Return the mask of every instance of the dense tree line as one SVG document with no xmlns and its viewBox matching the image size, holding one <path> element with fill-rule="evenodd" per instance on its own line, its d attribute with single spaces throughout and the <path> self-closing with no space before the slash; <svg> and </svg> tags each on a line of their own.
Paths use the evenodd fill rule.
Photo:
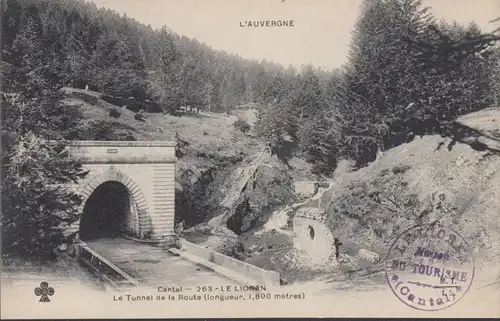
<svg viewBox="0 0 500 321">
<path fill-rule="evenodd" d="M 451 135 L 451 124 L 458 116 L 494 105 L 499 95 L 498 69 L 500 48 L 493 46 L 499 37 L 492 34 L 483 34 L 475 23 L 465 26 L 454 23 L 438 22 L 418 0 L 367 0 L 362 3 L 351 41 L 348 61 L 341 69 L 331 73 L 327 73 L 307 67 L 302 69 L 297 77 L 286 80 L 284 76 L 274 80 L 272 96 L 274 100 L 261 111 L 258 128 L 276 153 L 290 154 L 285 145 L 288 136 L 297 144 L 295 151 L 304 156 L 313 163 L 319 173 L 331 172 L 339 158 L 355 159 L 360 166 L 374 160 L 379 152 L 412 140 L 416 135 L 431 134 Z"/>
<path fill-rule="evenodd" d="M 22 83 L 33 87 L 32 79 L 37 78 L 54 87 L 69 86 L 94 90 L 110 96 L 153 102 L 163 111 L 171 112 L 183 106 L 230 111 L 244 104 L 254 104 L 260 110 L 256 131 L 268 144 L 272 152 L 284 159 L 295 152 L 314 163 L 319 173 L 334 169 L 337 158 L 354 158 L 361 165 L 374 159 L 378 152 L 410 140 L 416 135 L 428 133 L 446 134 L 447 124 L 459 115 L 491 105 L 498 100 L 498 73 L 499 49 L 493 46 L 495 39 L 481 33 L 477 25 L 462 26 L 455 23 L 437 22 L 419 0 L 385 0 L 363 1 L 353 33 L 348 61 L 340 70 L 326 71 L 307 65 L 298 70 L 263 61 L 244 60 L 236 55 L 214 50 L 192 39 L 175 34 L 166 27 L 157 30 L 108 9 L 98 9 L 95 4 L 71 0 L 4 0 L 2 4 L 2 73 L 4 77 L 4 92 L 16 92 Z"/>
<path fill-rule="evenodd" d="M 110 96 L 126 98 L 132 97 L 140 101 L 154 101 L 163 111 L 173 111 L 182 106 L 192 106 L 197 108 L 229 111 L 243 103 L 261 99 L 272 74 L 281 71 L 282 67 L 273 63 L 245 60 L 236 55 L 214 50 L 208 46 L 197 41 L 174 33 L 166 27 L 157 30 L 139 23 L 133 19 L 104 8 L 98 9 L 95 4 L 72 0 L 3 0 L 1 9 L 2 21 L 2 47 L 4 70 L 15 72 L 23 68 L 36 68 L 45 80 L 55 85 L 90 89 Z M 16 89 L 15 83 L 6 82 L 5 90 Z"/>
</svg>

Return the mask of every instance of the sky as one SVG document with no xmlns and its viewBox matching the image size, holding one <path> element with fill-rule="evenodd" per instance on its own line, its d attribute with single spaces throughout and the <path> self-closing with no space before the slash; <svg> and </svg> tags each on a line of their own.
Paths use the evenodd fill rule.
<svg viewBox="0 0 500 321">
<path fill-rule="evenodd" d="M 346 60 L 351 32 L 356 20 L 361 0 L 88 0 L 93 2 L 99 7 L 105 7 L 126 15 L 142 23 L 149 24 L 155 29 L 165 25 L 178 34 L 194 38 L 216 49 L 238 54 L 242 58 L 263 59 L 279 63 L 285 66 L 291 64 L 295 67 L 310 64 L 327 69 L 333 69 L 341 66 Z M 430 7 L 433 14 L 439 19 L 467 24 L 474 21 L 485 31 L 491 31 L 500 25 L 488 22 L 500 15 L 500 0 L 423 0 L 424 5 Z M 293 20 L 294 27 L 240 27 L 250 20 Z"/>
</svg>

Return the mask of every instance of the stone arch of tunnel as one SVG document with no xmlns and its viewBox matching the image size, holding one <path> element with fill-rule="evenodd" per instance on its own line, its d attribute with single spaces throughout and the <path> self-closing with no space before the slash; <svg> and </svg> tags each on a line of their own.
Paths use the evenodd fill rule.
<svg viewBox="0 0 500 321">
<path fill-rule="evenodd" d="M 149 216 L 147 202 L 141 190 L 134 181 L 119 171 L 110 168 L 104 172 L 93 176 L 84 186 L 79 193 L 84 198 L 80 210 L 81 216 L 79 224 L 79 236 L 83 241 L 105 237 L 115 237 L 123 234 L 142 239 L 147 237 L 151 232 L 151 221 Z"/>
</svg>

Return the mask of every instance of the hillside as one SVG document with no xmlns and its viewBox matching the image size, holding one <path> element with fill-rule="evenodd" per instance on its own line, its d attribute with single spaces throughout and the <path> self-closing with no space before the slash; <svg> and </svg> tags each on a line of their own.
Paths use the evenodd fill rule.
<svg viewBox="0 0 500 321">
<path fill-rule="evenodd" d="M 231 126 L 237 116 L 196 114 L 170 115 L 147 113 L 145 122 L 136 120 L 133 112 L 105 102 L 91 92 L 66 89 L 63 104 L 76 107 L 83 113 L 78 139 L 96 139 L 102 136 L 102 128 L 109 128 L 110 139 L 161 140 L 176 140 L 178 144 L 177 189 L 177 217 L 185 220 L 187 230 L 184 236 L 191 240 L 263 267 L 280 271 L 287 281 L 309 279 L 315 275 L 294 265 L 290 260 L 293 251 L 293 236 L 287 227 L 296 210 L 313 206 L 327 213 L 327 225 L 343 244 L 342 252 L 353 256 L 360 247 L 384 254 L 398 233 L 413 225 L 438 220 L 453 227 L 469 241 L 481 264 L 497 261 L 499 257 L 500 203 L 500 155 L 498 151 L 498 136 L 500 132 L 500 110 L 487 109 L 461 117 L 457 123 L 461 131 L 457 141 L 435 135 L 423 136 L 385 152 L 366 167 L 353 171 L 343 161 L 325 187 L 309 200 L 298 200 L 291 186 L 294 180 L 315 179 L 310 172 L 310 165 L 297 158 L 292 159 L 290 169 L 266 152 L 263 145 L 252 133 L 244 134 Z M 243 110 L 237 117 L 250 118 L 253 113 Z M 120 111 L 120 117 L 109 116 L 112 109 Z M 285 212 L 273 211 L 285 207 Z"/>
<path fill-rule="evenodd" d="M 420 310 L 439 309 L 454 303 L 470 289 L 489 288 L 489 292 L 475 292 L 475 301 L 459 305 L 464 309 L 491 311 L 500 289 L 500 30 L 484 33 L 481 21 L 448 22 L 435 15 L 419 0 L 362 0 L 348 11 L 349 36 L 334 46 L 308 46 L 323 54 L 315 59 L 312 51 L 290 65 L 286 52 L 270 55 L 258 33 L 237 51 L 214 40 L 224 34 L 202 39 L 181 36 L 174 20 L 163 17 L 165 25 L 159 27 L 157 18 L 130 11 L 131 17 L 84 0 L 4 0 L 0 6 L 2 55 L 1 71 L 2 137 L 2 265 L 6 266 L 10 297 L 18 300 L 38 294 L 45 295 L 44 279 L 64 298 L 64 287 L 55 282 L 74 280 L 82 286 L 105 290 L 108 276 L 121 286 L 129 283 L 122 270 L 144 285 L 154 285 L 152 280 L 135 273 L 139 270 L 170 287 L 182 286 L 181 293 L 149 293 L 112 301 L 135 301 L 147 309 L 152 301 L 210 301 L 274 304 L 271 300 L 314 301 L 315 315 L 341 313 L 337 306 L 371 308 L 375 311 L 398 298 Z M 180 260 L 186 258 L 205 265 L 230 279 L 204 278 L 207 283 L 242 281 L 230 278 L 238 271 L 258 283 L 287 285 L 281 294 L 247 292 L 248 298 L 228 293 L 220 284 L 191 296 L 184 281 L 203 271 L 200 266 L 187 270 Z M 401 233 L 416 225 L 442 223 L 462 235 L 474 257 L 457 249 L 456 235 L 438 231 L 438 239 L 416 242 Z M 90 162 L 75 161 L 73 149 L 46 142 L 59 141 L 68 146 L 68 140 L 144 142 L 131 148 L 115 149 L 89 144 Z M 195 36 L 219 30 L 224 19 L 212 19 L 213 25 L 187 23 Z M 276 35 L 271 49 L 300 48 L 300 38 Z M 183 277 L 175 278 L 165 269 L 172 258 Z M 399 236 L 409 243 L 390 259 Z M 175 166 L 159 155 L 162 151 L 176 158 Z M 127 157 L 138 158 L 139 164 L 122 164 Z M 147 144 L 152 141 L 175 141 L 175 152 L 172 144 Z M 177 5 L 170 14 L 181 16 L 184 9 Z M 258 60 L 242 58 L 248 48 Z M 334 294 L 319 304 L 317 294 Z M 104 154 L 107 165 L 92 156 Z M 145 247 L 127 247 L 137 240 Z M 280 273 L 262 273 L 255 266 Z M 79 246 L 87 244 L 100 255 Z M 125 302 L 115 302 L 120 313 Z M 229 312 L 212 305 L 214 312 Z M 196 6 L 188 10 L 196 16 Z M 130 236 L 141 239 L 119 240 Z"/>
<path fill-rule="evenodd" d="M 413 141 L 384 152 L 376 161 L 359 170 L 350 172 L 339 167 L 330 183 L 331 187 L 323 193 L 318 205 L 328 213 L 329 223 L 335 234 L 349 243 L 383 252 L 397 233 L 418 222 L 432 221 L 441 215 L 448 215 L 445 219 L 473 242 L 473 247 L 484 247 L 484 257 L 494 256 L 494 244 L 500 244 L 494 231 L 500 230 L 498 215 L 493 215 L 500 207 L 498 196 L 500 157 L 495 151 L 500 128 L 500 113 L 498 109 L 486 109 L 460 118 L 459 123 L 467 126 L 469 134 L 452 144 L 452 140 L 435 135 L 418 137 Z M 146 112 L 146 122 L 134 119 L 134 112 L 105 102 L 98 98 L 90 99 L 92 92 L 66 89 L 64 105 L 77 107 L 83 114 L 79 139 L 95 139 L 94 134 L 102 135 L 102 130 L 109 127 L 113 139 L 158 140 L 177 140 L 179 157 L 177 170 L 178 192 L 184 191 L 198 198 L 195 202 L 203 205 L 230 208 L 241 200 L 243 185 L 256 173 L 255 166 L 262 166 L 259 170 L 263 175 L 259 180 L 275 175 L 277 170 L 292 180 L 314 178 L 308 171 L 307 164 L 297 159 L 291 160 L 292 168 L 287 170 L 275 159 L 264 154 L 264 145 L 251 134 L 243 134 L 232 126 L 236 116 L 189 114 L 177 116 Z M 219 209 L 207 217 L 197 217 L 193 223 L 199 223 L 226 211 Z M 473 148 L 476 141 L 481 141 L 493 150 L 478 151 Z M 118 118 L 110 116 L 110 109 L 119 110 L 121 114 Z M 179 211 L 188 212 L 194 208 L 181 208 L 187 204 L 181 201 Z M 266 168 L 275 168 L 271 173 L 265 173 Z M 249 112 L 242 112 L 239 117 L 245 117 Z"/>
<path fill-rule="evenodd" d="M 73 139 L 88 140 L 171 140 L 177 141 L 176 188 L 176 213 L 179 220 L 184 220 L 187 227 L 206 221 L 218 215 L 228 214 L 244 194 L 253 199 L 259 211 L 268 204 L 280 204 L 280 200 L 273 200 L 264 190 L 274 191 L 281 181 L 272 179 L 278 175 L 284 175 L 290 180 L 311 178 L 310 165 L 300 159 L 295 158 L 290 161 L 291 167 L 287 168 L 273 157 L 266 153 L 263 143 L 255 137 L 253 131 L 245 134 L 235 128 L 232 124 L 239 117 L 252 123 L 255 117 L 254 112 L 246 110 L 237 113 L 238 117 L 221 114 L 215 114 L 180 112 L 175 116 L 159 113 L 145 113 L 145 121 L 134 119 L 135 113 L 125 108 L 121 108 L 103 100 L 100 94 L 91 91 L 69 88 L 62 88 L 62 103 L 65 108 L 77 110 L 81 119 L 79 126 L 75 128 Z M 251 190 L 241 193 L 241 184 L 245 177 L 235 177 L 234 174 L 248 169 L 255 165 L 255 155 L 263 155 L 263 163 L 267 164 L 261 168 L 258 180 L 265 186 L 256 188 L 260 191 Z M 285 195 L 291 196 L 294 191 L 287 191 Z M 227 195 L 232 193 L 234 197 L 229 200 Z"/>
<path fill-rule="evenodd" d="M 378 253 L 383 257 L 398 234 L 411 226 L 439 221 L 460 233 L 469 243 L 476 257 L 478 268 L 489 267 L 500 259 L 500 215 L 500 152 L 498 148 L 498 135 L 500 131 L 500 109 L 486 109 L 460 117 L 457 124 L 467 127 L 468 134 L 460 138 L 460 142 L 434 135 L 420 137 L 385 152 L 374 162 L 356 171 L 350 171 L 347 161 L 337 168 L 333 178 L 328 182 L 331 187 L 319 190 L 318 194 L 307 200 L 288 205 L 274 212 L 265 226 L 242 237 L 244 253 L 239 257 L 259 266 L 280 271 L 284 279 L 290 282 L 306 280 L 324 275 L 324 269 L 312 270 L 307 266 L 301 266 L 300 256 L 293 247 L 293 236 L 288 226 L 297 211 L 323 211 L 327 217 L 326 224 L 332 232 L 342 243 L 340 255 L 355 256 L 361 247 Z M 357 268 L 340 264 L 339 271 Z M 327 272 L 331 274 L 331 268 L 326 267 Z M 484 145 L 478 148 L 478 142 Z"/>
<path fill-rule="evenodd" d="M 335 234 L 344 239 L 357 244 L 383 253 L 398 233 L 415 224 L 428 223 L 438 220 L 445 224 L 452 226 L 469 241 L 471 246 L 482 261 L 498 260 L 499 256 L 500 206 L 499 196 L 500 176 L 500 150 L 497 149 L 500 130 L 500 109 L 487 109 L 459 118 L 458 123 L 467 126 L 469 133 L 464 135 L 459 143 L 439 136 L 424 136 L 385 152 L 377 161 L 358 171 L 340 174 L 335 181 L 335 191 L 324 196 L 332 198 L 324 201 L 329 218 L 329 224 Z M 486 145 L 477 149 L 477 140 Z"/>
<path fill-rule="evenodd" d="M 448 141 L 438 136 L 427 136 L 389 151 L 377 162 L 357 172 L 343 174 L 336 183 L 336 187 L 326 209 L 329 216 L 329 224 L 334 233 L 344 240 L 355 243 L 359 247 L 367 248 L 384 254 L 397 234 L 416 224 L 429 223 L 438 220 L 453 227 L 468 240 L 475 252 L 483 259 L 493 259 L 499 256 L 498 246 L 500 245 L 498 234 L 500 227 L 499 212 L 500 156 L 474 151 L 469 145 L 457 143 L 450 152 L 444 147 L 438 149 L 438 145 Z"/>
</svg>

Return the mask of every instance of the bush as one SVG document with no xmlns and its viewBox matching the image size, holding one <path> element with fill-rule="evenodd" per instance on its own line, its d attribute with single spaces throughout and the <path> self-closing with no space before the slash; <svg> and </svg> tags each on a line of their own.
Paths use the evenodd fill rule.
<svg viewBox="0 0 500 321">
<path fill-rule="evenodd" d="M 377 251 L 386 251 L 393 239 L 399 235 L 403 230 L 412 226 L 429 223 L 431 218 L 427 215 L 431 202 L 420 200 L 416 190 L 408 187 L 407 177 L 403 175 L 387 175 L 392 171 L 382 170 L 380 175 L 367 180 L 356 180 L 346 184 L 344 191 L 333 196 L 327 210 L 328 215 L 327 224 L 340 240 L 347 240 L 358 247 L 367 247 Z M 395 166 L 392 172 L 400 174 L 409 169 L 409 166 Z"/>
<path fill-rule="evenodd" d="M 95 120 L 89 122 L 86 126 L 79 127 L 73 139 L 80 140 L 89 140 L 112 141 L 135 141 L 136 139 L 134 135 L 133 136 L 134 129 L 129 126 L 116 122 L 110 122 Z"/>
<path fill-rule="evenodd" d="M 392 168 L 392 172 L 395 174 L 400 174 L 404 173 L 410 169 L 411 169 L 411 166 L 407 165 L 397 165 Z"/>
<path fill-rule="evenodd" d="M 143 112 L 141 111 L 140 111 L 134 115 L 134 119 L 141 121 L 144 121 L 145 120 L 145 116 Z"/>
<path fill-rule="evenodd" d="M 187 152 L 187 151 L 186 147 L 189 146 L 189 142 L 183 138 L 177 133 L 175 134 L 176 148 L 176 157 L 179 158 L 183 157 Z"/>
<path fill-rule="evenodd" d="M 122 113 L 118 110 L 116 109 L 110 109 L 109 111 L 109 115 L 112 117 L 116 118 L 120 118 L 121 114 Z"/>
<path fill-rule="evenodd" d="M 234 127 L 244 133 L 248 132 L 251 128 L 249 124 L 244 120 L 240 118 L 238 118 L 233 124 Z"/>
</svg>

